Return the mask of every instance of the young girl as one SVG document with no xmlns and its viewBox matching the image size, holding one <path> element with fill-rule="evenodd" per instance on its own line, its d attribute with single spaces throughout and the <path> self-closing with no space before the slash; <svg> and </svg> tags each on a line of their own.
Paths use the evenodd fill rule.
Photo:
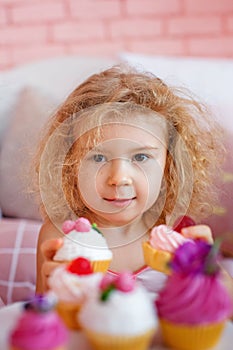
<svg viewBox="0 0 233 350">
<path fill-rule="evenodd" d="M 50 121 L 48 128 L 42 140 L 36 159 L 37 181 L 44 220 L 38 240 L 37 269 L 37 293 L 47 290 L 47 279 L 57 263 L 53 261 L 53 256 L 62 243 L 61 224 L 67 219 L 73 219 L 83 216 L 96 223 L 104 235 L 113 254 L 113 258 L 109 273 L 116 273 L 123 270 L 133 271 L 138 279 L 152 292 L 158 289 L 163 281 L 162 274 L 145 267 L 142 250 L 142 242 L 147 240 L 152 227 L 164 223 L 172 225 L 179 215 L 188 214 L 199 224 L 204 216 L 208 214 L 215 199 L 214 180 L 216 166 L 222 156 L 219 129 L 208 114 L 205 108 L 191 97 L 178 89 L 170 87 L 154 75 L 139 72 L 129 67 L 121 67 L 117 66 L 92 76 L 74 90 Z M 211 229 L 204 225 L 197 225 L 183 229 L 182 234 L 187 237 L 201 237 L 212 243 Z"/>
</svg>

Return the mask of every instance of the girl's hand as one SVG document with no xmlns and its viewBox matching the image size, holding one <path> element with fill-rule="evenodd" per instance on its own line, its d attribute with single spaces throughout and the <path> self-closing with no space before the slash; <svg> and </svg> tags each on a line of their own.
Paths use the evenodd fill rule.
<svg viewBox="0 0 233 350">
<path fill-rule="evenodd" d="M 62 231 L 47 218 L 41 227 L 39 234 L 37 245 L 37 270 L 36 289 L 36 293 L 42 294 L 48 290 L 48 285 L 47 281 L 52 271 L 56 267 L 60 264 L 52 260 L 57 250 L 62 246 L 63 242 L 64 234 L 63 236 Z"/>
<path fill-rule="evenodd" d="M 182 227 L 181 233 L 184 237 L 188 238 L 195 239 L 199 238 L 204 240 L 208 243 L 213 244 L 213 239 L 212 232 L 209 226 L 205 225 L 194 225 L 196 226 L 191 226 L 183 228 Z"/>
<path fill-rule="evenodd" d="M 56 239 L 51 239 L 44 241 L 41 245 L 41 253 L 44 259 L 42 260 L 44 260 L 41 267 L 41 274 L 43 291 L 46 292 L 49 288 L 48 283 L 48 279 L 52 272 L 55 268 L 61 265 L 61 263 L 53 261 L 53 258 L 57 250 L 61 247 L 63 243 L 63 239 L 59 238 L 54 238 Z"/>
<path fill-rule="evenodd" d="M 41 243 L 41 244 L 38 249 L 39 250 L 37 258 L 37 281 L 36 292 L 39 293 L 45 293 L 49 288 L 48 283 L 48 279 L 52 272 L 55 268 L 61 265 L 62 264 L 56 261 L 53 261 L 53 258 L 58 249 L 62 246 L 63 242 L 63 238 L 51 238 L 53 239 L 48 239 Z"/>
</svg>

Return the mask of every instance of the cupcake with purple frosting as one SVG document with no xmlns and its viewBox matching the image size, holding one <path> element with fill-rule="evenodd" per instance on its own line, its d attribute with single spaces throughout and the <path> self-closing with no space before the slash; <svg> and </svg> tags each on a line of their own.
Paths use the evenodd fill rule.
<svg viewBox="0 0 233 350">
<path fill-rule="evenodd" d="M 67 349 L 68 337 L 68 332 L 62 321 L 58 315 L 54 310 L 54 303 L 52 299 L 46 296 L 36 296 L 34 299 L 24 304 L 24 309 L 9 337 L 9 349 L 14 350 L 63 350 Z"/>
<path fill-rule="evenodd" d="M 186 242 L 177 249 L 171 263 L 171 267 L 172 273 L 168 278 L 165 286 L 160 292 L 159 296 L 155 303 L 157 308 L 163 337 L 164 341 L 167 346 L 181 350 L 203 350 L 211 348 L 216 345 L 221 335 L 227 321 L 232 314 L 233 309 L 230 296 L 222 280 L 219 265 L 219 247 L 215 245 L 211 246 L 203 241 L 199 240 L 191 242 Z"/>
</svg>

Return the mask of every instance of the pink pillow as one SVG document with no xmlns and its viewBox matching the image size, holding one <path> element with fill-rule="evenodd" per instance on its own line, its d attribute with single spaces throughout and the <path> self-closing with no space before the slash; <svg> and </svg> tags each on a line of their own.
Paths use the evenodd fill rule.
<svg viewBox="0 0 233 350">
<path fill-rule="evenodd" d="M 36 221 L 13 219 L 0 219 L 0 262 L 1 260 L 0 269 L 0 298 L 4 304 L 7 304 L 18 301 L 26 300 L 32 296 L 35 292 L 36 274 L 36 248 L 38 235 L 41 223 Z"/>
</svg>

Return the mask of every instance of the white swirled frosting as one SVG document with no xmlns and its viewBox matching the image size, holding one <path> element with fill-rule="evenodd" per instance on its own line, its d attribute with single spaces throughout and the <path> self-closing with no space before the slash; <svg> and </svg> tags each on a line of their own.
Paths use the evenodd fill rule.
<svg viewBox="0 0 233 350">
<path fill-rule="evenodd" d="M 70 261 L 78 257 L 85 257 L 91 261 L 108 260 L 112 260 L 112 252 L 108 247 L 105 239 L 98 229 L 93 227 L 87 219 L 83 218 L 79 218 L 78 220 L 74 221 L 68 221 L 64 222 L 63 227 L 63 231 L 65 234 L 62 247 L 55 254 L 53 259 L 56 261 Z"/>
<path fill-rule="evenodd" d="M 102 260 L 110 260 L 112 257 L 112 252 L 108 248 L 105 238 L 93 229 L 92 228 L 90 232 L 81 233 L 74 230 L 65 236 L 63 245 L 56 253 L 53 259 L 57 261 L 70 261 L 80 256 L 87 258 L 91 261 Z"/>
<path fill-rule="evenodd" d="M 151 299 L 146 291 L 142 286 L 139 286 L 132 291 L 127 293 L 117 290 L 113 291 L 107 302 L 103 302 L 97 297 L 90 299 L 84 304 L 80 314 L 78 316 L 81 324 L 86 328 L 95 332 L 100 333 L 125 336 L 141 335 L 150 330 L 155 329 L 157 322 L 153 304 Z"/>
</svg>

